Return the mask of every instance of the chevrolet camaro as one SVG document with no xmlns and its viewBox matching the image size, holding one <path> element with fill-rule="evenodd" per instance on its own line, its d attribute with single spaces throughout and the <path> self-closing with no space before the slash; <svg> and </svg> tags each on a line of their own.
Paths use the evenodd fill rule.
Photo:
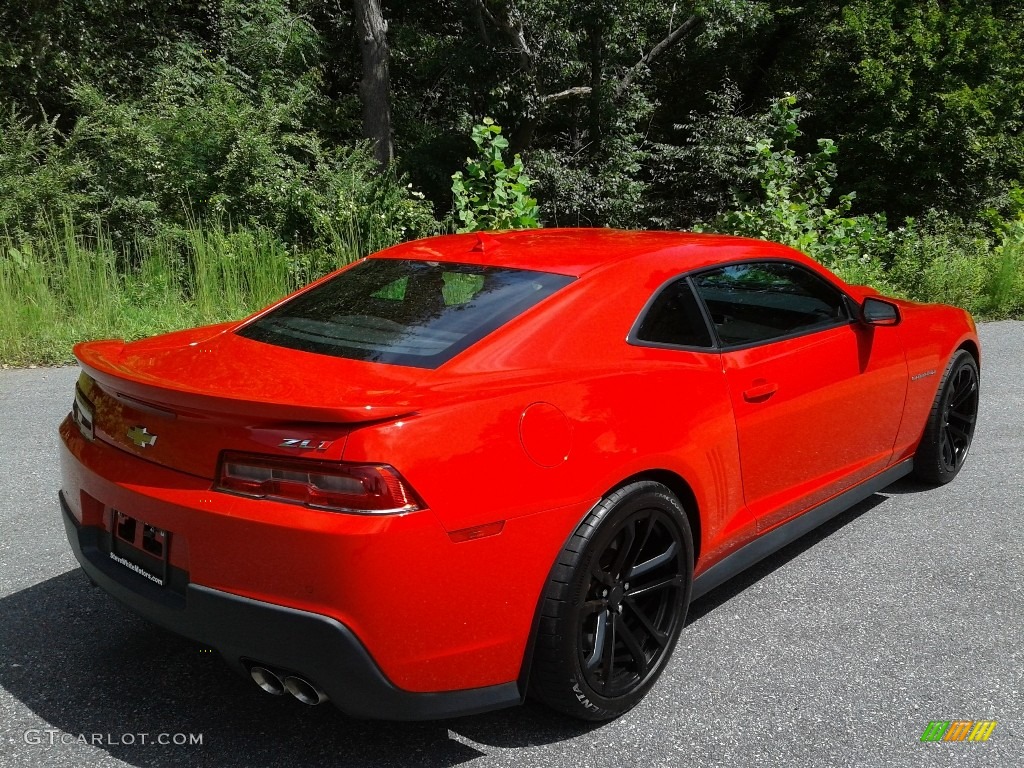
<svg viewBox="0 0 1024 768">
<path fill-rule="evenodd" d="M 652 687 L 670 659 L 691 601 L 819 524 L 908 474 L 933 485 L 948 482 L 960 471 L 970 447 L 978 408 L 980 349 L 972 317 L 958 308 L 884 298 L 870 288 L 847 284 L 803 254 L 776 243 L 713 235 L 578 229 L 449 235 L 398 245 L 357 261 L 244 320 L 134 341 L 91 341 L 74 349 L 82 370 L 62 437 L 60 507 L 71 547 L 89 579 L 142 616 L 213 649 L 266 692 L 316 704 L 327 700 L 355 716 L 397 719 L 443 718 L 520 703 L 528 695 L 579 719 L 606 720 L 631 709 Z"/>
</svg>

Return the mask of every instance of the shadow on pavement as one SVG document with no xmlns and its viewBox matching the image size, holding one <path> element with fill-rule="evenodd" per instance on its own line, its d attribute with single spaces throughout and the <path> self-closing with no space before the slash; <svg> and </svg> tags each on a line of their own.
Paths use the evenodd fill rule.
<svg viewBox="0 0 1024 768">
<path fill-rule="evenodd" d="M 408 724 L 351 719 L 331 706 L 308 707 L 287 696 L 271 697 L 229 670 L 217 654 L 144 621 L 89 584 L 83 573 L 75 569 L 0 600 L 0 684 L 50 726 L 72 736 L 102 734 L 101 747 L 117 759 L 139 766 L 192 763 L 223 767 L 268 764 L 371 766 L 455 766 L 483 755 L 474 744 L 508 748 L 547 744 L 577 737 L 601 725 L 570 720 L 538 706 L 528 706 L 447 721 Z M 885 500 L 885 495 L 876 494 L 766 559 L 694 603 L 688 620 L 691 624 Z M 202 734 L 202 744 L 157 746 L 151 742 L 160 734 Z M 22 732 L 9 733 L 19 751 L 47 749 L 47 733 L 35 734 L 43 746 L 26 746 Z M 125 734 L 135 734 L 135 743 L 119 743 Z M 138 743 L 141 733 L 148 733 L 149 744 Z"/>
<path fill-rule="evenodd" d="M 693 623 L 742 592 L 832 534 L 887 500 L 885 494 L 891 493 L 892 485 L 879 493 L 874 494 L 801 537 L 700 598 L 692 603 L 687 618 L 687 624 Z"/>
<path fill-rule="evenodd" d="M 119 760 L 139 766 L 197 764 L 228 767 L 274 764 L 372 766 L 454 766 L 482 755 L 472 741 L 508 747 L 548 743 L 578 736 L 591 728 L 531 706 L 449 721 L 422 723 L 396 723 L 354 720 L 329 705 L 309 708 L 288 696 L 272 697 L 229 670 L 217 654 L 136 617 L 98 589 L 91 587 L 83 573 L 75 569 L 0 600 L 0 685 L 47 723 L 29 737 L 35 743 L 27 744 L 22 729 L 5 734 L 20 753 L 63 748 L 49 743 L 46 728 L 57 729 L 74 737 L 102 735 L 100 747 Z M 157 734 L 202 734 L 202 745 L 155 745 Z M 132 734 L 135 744 L 119 743 Z M 149 743 L 139 743 L 144 732 Z"/>
<path fill-rule="evenodd" d="M 885 488 L 881 493 L 891 495 L 901 495 L 922 493 L 932 491 L 936 491 L 942 486 L 938 486 L 916 479 L 913 475 L 908 475 Z"/>
</svg>

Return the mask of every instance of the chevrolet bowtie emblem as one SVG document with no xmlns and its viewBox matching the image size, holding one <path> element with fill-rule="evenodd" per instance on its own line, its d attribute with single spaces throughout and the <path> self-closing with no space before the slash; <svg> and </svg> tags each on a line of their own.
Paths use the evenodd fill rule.
<svg viewBox="0 0 1024 768">
<path fill-rule="evenodd" d="M 141 426 L 136 426 L 127 431 L 127 436 L 131 442 L 141 448 L 145 448 L 153 446 L 157 440 L 157 436 L 148 432 L 148 428 Z"/>
</svg>

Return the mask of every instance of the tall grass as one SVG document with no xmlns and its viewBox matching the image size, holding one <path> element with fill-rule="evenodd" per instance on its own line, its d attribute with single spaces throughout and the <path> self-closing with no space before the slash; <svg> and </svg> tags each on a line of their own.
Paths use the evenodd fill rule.
<svg viewBox="0 0 1024 768">
<path fill-rule="evenodd" d="M 111 337 L 133 339 L 187 327 L 243 317 L 317 277 L 366 253 L 357 230 L 351 227 L 331 230 L 332 245 L 326 250 L 291 250 L 269 230 L 236 228 L 194 220 L 182 228 L 169 229 L 129 245 L 118 245 L 97 224 L 93 235 L 81 231 L 67 218 L 49 222 L 32 236 L 0 232 L 0 363 L 10 365 L 66 363 L 73 360 L 71 349 L 77 341 Z M 1024 220 L 1011 220 L 1000 229 L 997 240 L 953 226 L 900 230 L 889 237 L 889 259 L 845 263 L 844 276 L 854 282 L 869 282 L 884 291 L 920 300 L 958 304 L 981 317 L 1024 317 Z M 446 298 L 456 303 L 476 290 L 474 285 L 446 285 Z"/>
<path fill-rule="evenodd" d="M 1024 219 L 1018 219 L 1002 227 L 1000 243 L 993 249 L 993 264 L 986 287 L 986 292 L 990 299 L 989 314 L 1000 317 L 1019 316 L 1024 315 Z"/>
<path fill-rule="evenodd" d="M 79 232 L 68 219 L 50 223 L 32 238 L 0 232 L 0 362 L 9 365 L 66 363 L 73 360 L 71 349 L 77 341 L 111 337 L 133 339 L 187 327 L 240 318 L 272 302 L 310 280 L 360 255 L 357 243 L 340 241 L 337 251 L 296 254 L 266 229 L 233 229 L 196 222 L 120 248 L 99 227 L 97 235 Z"/>
<path fill-rule="evenodd" d="M 118 273 L 116 256 L 108 239 L 101 235 L 89 244 L 66 226 L 50 224 L 36 239 L 13 238 L 5 235 L 0 242 L 0 362 L 16 364 L 27 362 L 54 363 L 67 358 L 70 346 L 76 339 L 101 337 L 111 334 L 118 324 L 118 300 L 125 289 L 125 281 Z"/>
</svg>

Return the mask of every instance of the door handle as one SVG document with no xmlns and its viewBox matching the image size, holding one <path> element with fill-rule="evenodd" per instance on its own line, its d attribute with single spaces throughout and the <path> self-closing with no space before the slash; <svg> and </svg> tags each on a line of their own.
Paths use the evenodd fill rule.
<svg viewBox="0 0 1024 768">
<path fill-rule="evenodd" d="M 752 383 L 755 385 L 743 391 L 743 398 L 749 402 L 761 402 L 768 399 L 779 389 L 777 384 L 768 382 L 762 379 L 758 379 Z"/>
</svg>

